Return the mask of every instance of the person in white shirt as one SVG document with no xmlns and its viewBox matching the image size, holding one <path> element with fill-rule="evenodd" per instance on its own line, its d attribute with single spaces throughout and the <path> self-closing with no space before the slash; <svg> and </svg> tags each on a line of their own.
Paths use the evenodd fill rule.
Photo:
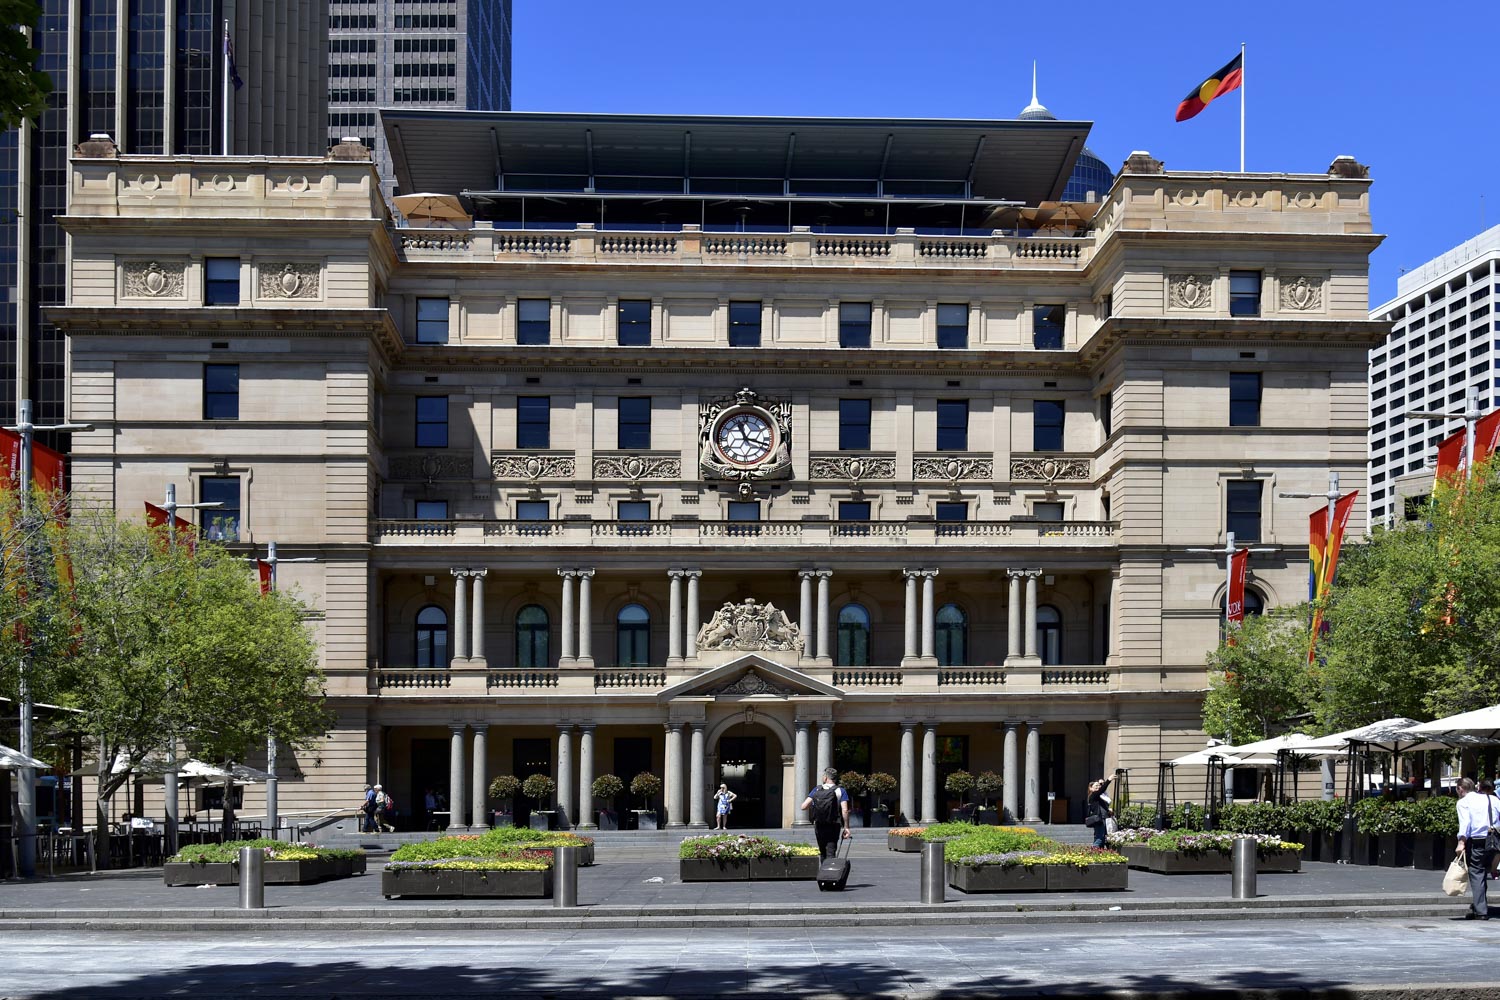
<svg viewBox="0 0 1500 1000">
<path fill-rule="evenodd" d="M 1458 855 L 1465 857 L 1469 878 L 1472 903 L 1466 919 L 1488 920 L 1487 883 L 1492 853 L 1486 845 L 1490 829 L 1500 823 L 1500 799 L 1495 796 L 1493 783 L 1486 781 L 1479 783 L 1477 790 L 1473 781 L 1466 777 L 1459 781 L 1461 796 L 1457 802 L 1458 825 Z"/>
</svg>

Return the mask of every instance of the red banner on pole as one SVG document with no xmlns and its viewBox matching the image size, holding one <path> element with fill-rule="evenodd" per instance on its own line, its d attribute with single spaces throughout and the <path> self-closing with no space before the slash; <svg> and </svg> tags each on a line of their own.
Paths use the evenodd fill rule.
<svg viewBox="0 0 1500 1000">
<path fill-rule="evenodd" d="M 66 455 L 33 440 L 32 449 L 32 481 L 34 486 L 46 493 L 58 492 L 64 489 L 66 470 Z M 8 430 L 0 429 L 0 477 L 9 480 L 13 488 L 22 463 L 22 439 L 20 435 Z"/>
<path fill-rule="evenodd" d="M 1475 465 L 1487 461 L 1500 447 L 1500 410 L 1495 410 L 1477 422 L 1475 432 Z"/>
<path fill-rule="evenodd" d="M 195 554 L 196 544 L 196 533 L 193 524 L 179 517 L 169 515 L 168 510 L 145 501 L 146 519 L 149 527 L 165 527 L 171 520 L 174 531 L 178 533 L 185 545 L 190 555 Z"/>
<path fill-rule="evenodd" d="M 257 567 L 261 594 L 264 596 L 269 594 L 272 588 L 273 568 L 272 564 L 264 560 L 257 560 Z"/>
<path fill-rule="evenodd" d="M 1327 541 L 1312 596 L 1315 601 L 1322 600 L 1330 590 L 1335 577 L 1337 564 L 1342 541 L 1358 493 L 1355 489 L 1341 498 L 1335 506 L 1332 533 Z M 1313 617 L 1308 655 L 1308 663 L 1314 663 L 1316 656 L 1316 644 L 1319 636 L 1326 626 L 1323 620 L 1323 608 L 1315 607 Z M 1325 529 L 1325 525 L 1318 525 L 1314 522 L 1316 532 L 1321 533 L 1320 529 Z M 1327 510 L 1326 506 L 1318 512 L 1326 519 Z"/>
<path fill-rule="evenodd" d="M 1459 475 L 1464 445 L 1465 431 L 1461 430 L 1442 441 L 1438 446 L 1435 479 L 1438 483 L 1451 482 Z"/>
<path fill-rule="evenodd" d="M 1230 558 L 1229 587 L 1226 612 L 1228 622 L 1242 625 L 1244 618 L 1244 600 L 1249 550 L 1243 549 L 1234 552 Z"/>
</svg>

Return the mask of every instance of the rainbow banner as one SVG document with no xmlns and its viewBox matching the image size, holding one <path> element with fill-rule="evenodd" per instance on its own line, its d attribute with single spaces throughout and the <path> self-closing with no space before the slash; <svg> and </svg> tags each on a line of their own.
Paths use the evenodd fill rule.
<svg viewBox="0 0 1500 1000">
<path fill-rule="evenodd" d="M 1358 494 L 1357 489 L 1340 498 L 1335 505 L 1331 537 L 1329 537 L 1327 520 L 1328 510 L 1327 504 L 1309 517 L 1310 551 L 1310 600 L 1315 603 L 1308 653 L 1308 663 L 1314 663 L 1316 656 L 1316 645 L 1318 637 L 1326 628 L 1323 618 L 1323 609 L 1316 604 L 1326 597 L 1334 581 L 1342 540 Z"/>
</svg>

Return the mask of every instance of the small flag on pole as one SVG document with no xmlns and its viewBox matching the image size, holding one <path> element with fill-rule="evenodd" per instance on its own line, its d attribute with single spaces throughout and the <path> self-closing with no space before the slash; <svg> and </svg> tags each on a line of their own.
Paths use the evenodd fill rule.
<svg viewBox="0 0 1500 1000">
<path fill-rule="evenodd" d="M 226 21 L 224 36 L 224 53 L 227 61 L 228 77 L 235 90 L 241 89 L 244 83 L 237 70 L 233 46 Z"/>
<path fill-rule="evenodd" d="M 264 596 L 269 594 L 272 588 L 273 566 L 270 562 L 263 560 L 257 560 L 257 569 L 259 582 L 260 592 Z"/>
<path fill-rule="evenodd" d="M 1193 88 L 1180 104 L 1177 110 L 1175 120 L 1179 122 L 1188 120 L 1199 114 L 1213 100 L 1240 88 L 1243 81 L 1243 52 L 1226 65 Z"/>
</svg>

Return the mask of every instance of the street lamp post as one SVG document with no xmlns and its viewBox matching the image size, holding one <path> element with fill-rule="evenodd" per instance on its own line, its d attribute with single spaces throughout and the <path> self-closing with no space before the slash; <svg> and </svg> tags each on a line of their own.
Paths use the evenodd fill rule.
<svg viewBox="0 0 1500 1000">
<path fill-rule="evenodd" d="M 34 436 L 37 431 L 70 432 L 92 430 L 92 424 L 74 423 L 39 425 L 32 423 L 32 400 L 19 401 L 19 420 L 16 424 L 5 428 L 21 437 L 19 486 L 21 501 L 21 522 L 23 535 L 29 519 Z M 35 874 L 36 840 L 36 771 L 28 768 L 18 768 L 17 773 L 17 807 L 15 823 L 18 840 L 18 874 L 29 877 Z M 18 751 L 25 756 L 34 756 L 33 723 L 33 703 L 28 675 L 30 666 L 30 654 L 28 649 L 22 653 L 18 674 L 18 699 L 20 716 L 18 722 Z"/>
<path fill-rule="evenodd" d="M 1469 386 L 1464 411 L 1460 412 L 1428 411 L 1407 411 L 1402 415 L 1409 419 L 1420 419 L 1432 421 L 1444 421 L 1454 419 L 1462 419 L 1465 424 L 1465 446 L 1462 467 L 1466 474 L 1472 468 L 1475 451 L 1476 428 L 1481 416 L 1479 405 L 1479 391 L 1477 386 Z"/>
<path fill-rule="evenodd" d="M 279 813 L 278 809 L 277 742 L 274 736 L 267 736 L 267 746 L 266 819 L 272 839 L 278 839 Z M 278 555 L 277 543 L 269 540 L 267 555 L 265 561 L 269 566 L 269 586 L 271 590 L 277 590 L 277 568 L 280 563 L 308 563 L 317 561 L 315 557 L 284 558 Z"/>
</svg>

